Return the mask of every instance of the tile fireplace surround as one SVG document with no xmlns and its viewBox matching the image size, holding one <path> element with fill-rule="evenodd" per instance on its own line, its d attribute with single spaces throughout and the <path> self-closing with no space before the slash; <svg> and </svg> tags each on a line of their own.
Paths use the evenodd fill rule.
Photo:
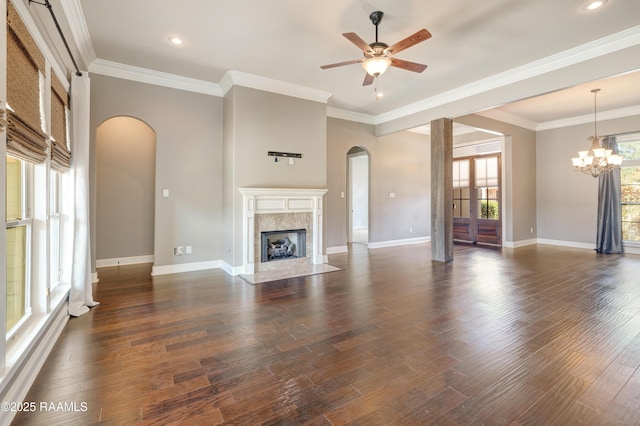
<svg viewBox="0 0 640 426">
<path fill-rule="evenodd" d="M 251 188 L 239 188 L 243 198 L 243 238 L 242 249 L 244 274 L 253 274 L 266 271 L 279 271 L 298 268 L 307 265 L 311 266 L 325 263 L 327 260 L 323 250 L 323 197 L 327 189 L 252 188 Z M 284 230 L 288 229 L 306 229 L 307 238 L 306 247 L 306 257 L 272 262 L 260 262 L 261 232 Z"/>
</svg>

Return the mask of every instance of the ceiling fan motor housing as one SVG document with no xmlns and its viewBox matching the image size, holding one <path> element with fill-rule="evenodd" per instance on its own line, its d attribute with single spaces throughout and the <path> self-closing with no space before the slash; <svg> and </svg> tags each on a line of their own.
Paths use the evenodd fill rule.
<svg viewBox="0 0 640 426">
<path fill-rule="evenodd" d="M 385 43 L 379 42 L 376 42 L 369 44 L 374 54 L 369 56 L 381 56 L 381 55 L 389 53 L 387 50 L 389 46 Z"/>
<path fill-rule="evenodd" d="M 370 20 L 371 20 L 373 24 L 377 26 L 381 21 L 384 14 L 382 11 L 375 11 L 370 14 Z"/>
</svg>

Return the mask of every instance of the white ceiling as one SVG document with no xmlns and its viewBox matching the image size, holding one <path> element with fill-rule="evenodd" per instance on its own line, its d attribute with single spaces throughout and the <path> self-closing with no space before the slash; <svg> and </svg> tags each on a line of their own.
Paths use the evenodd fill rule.
<svg viewBox="0 0 640 426">
<path fill-rule="evenodd" d="M 79 47 L 75 48 L 85 65 L 96 58 L 219 84 L 228 70 L 235 70 L 330 93 L 328 107 L 376 117 L 428 99 L 436 99 L 444 93 L 539 63 L 560 54 L 597 43 L 614 35 L 625 33 L 627 42 L 640 44 L 640 0 L 611 0 L 599 11 L 587 12 L 582 9 L 586 0 L 446 0 L 352 0 L 324 2 L 305 0 L 187 0 L 179 2 L 174 0 L 71 0 L 53 8 L 66 18 L 62 28 L 69 30 Z M 485 114 L 520 119 L 534 127 L 538 124 L 593 113 L 593 85 L 602 89 L 598 96 L 599 109 L 612 110 L 640 105 L 640 74 L 626 68 L 626 75 L 581 85 L 562 83 L 564 90 L 503 105 Z M 398 58 L 429 64 L 421 75 L 393 67 L 377 80 L 377 90 L 385 92 L 383 100 L 375 101 L 373 86 L 362 87 L 364 72 L 359 64 L 324 70 L 319 65 L 361 58 L 361 51 L 340 34 L 354 31 L 369 43 L 375 40 L 375 28 L 369 19 L 369 13 L 381 9 L 385 14 L 379 28 L 379 39 L 390 45 L 425 27 L 433 34 L 432 38 L 399 53 Z M 85 26 L 66 22 L 75 5 Z M 171 46 L 167 40 L 172 34 L 185 38 L 186 44 L 180 47 Z"/>
</svg>

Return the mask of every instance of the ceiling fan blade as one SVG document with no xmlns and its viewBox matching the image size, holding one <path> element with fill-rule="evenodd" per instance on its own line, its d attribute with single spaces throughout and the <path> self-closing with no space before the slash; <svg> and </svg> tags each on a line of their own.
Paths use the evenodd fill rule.
<svg viewBox="0 0 640 426">
<path fill-rule="evenodd" d="M 391 58 L 391 66 L 418 73 L 423 72 L 427 67 L 427 65 L 417 63 L 409 61 L 399 59 L 395 58 Z"/>
<path fill-rule="evenodd" d="M 370 46 L 359 36 L 355 33 L 351 32 L 352 33 L 343 33 L 343 36 L 346 38 L 359 48 L 364 52 L 372 52 L 372 50 Z"/>
<path fill-rule="evenodd" d="M 406 38 L 394 44 L 385 50 L 386 52 L 390 53 L 395 54 L 412 46 L 416 44 L 426 40 L 432 37 L 431 33 L 425 29 L 421 29 L 421 30 Z"/>
<path fill-rule="evenodd" d="M 365 73 L 365 77 L 362 85 L 365 86 L 371 85 L 374 81 L 374 76 L 371 75 L 367 73 Z"/>
<path fill-rule="evenodd" d="M 323 69 L 327 69 L 342 66 L 354 64 L 359 63 L 363 61 L 363 59 L 355 59 L 357 60 L 353 60 L 342 62 L 332 64 L 324 65 L 319 68 Z"/>
</svg>

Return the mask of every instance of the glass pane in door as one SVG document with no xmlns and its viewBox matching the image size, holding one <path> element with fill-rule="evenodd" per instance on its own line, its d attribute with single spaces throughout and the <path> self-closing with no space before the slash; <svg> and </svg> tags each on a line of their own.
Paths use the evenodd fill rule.
<svg viewBox="0 0 640 426">
<path fill-rule="evenodd" d="M 470 195 L 469 180 L 470 176 L 469 169 L 469 160 L 453 161 L 453 197 L 454 209 L 453 217 L 468 218 L 470 217 Z"/>
<path fill-rule="evenodd" d="M 498 220 L 500 211 L 499 207 L 498 190 L 498 157 L 484 157 L 474 159 L 475 163 L 475 185 L 477 193 L 477 217 L 483 219 L 489 219 Z"/>
</svg>

